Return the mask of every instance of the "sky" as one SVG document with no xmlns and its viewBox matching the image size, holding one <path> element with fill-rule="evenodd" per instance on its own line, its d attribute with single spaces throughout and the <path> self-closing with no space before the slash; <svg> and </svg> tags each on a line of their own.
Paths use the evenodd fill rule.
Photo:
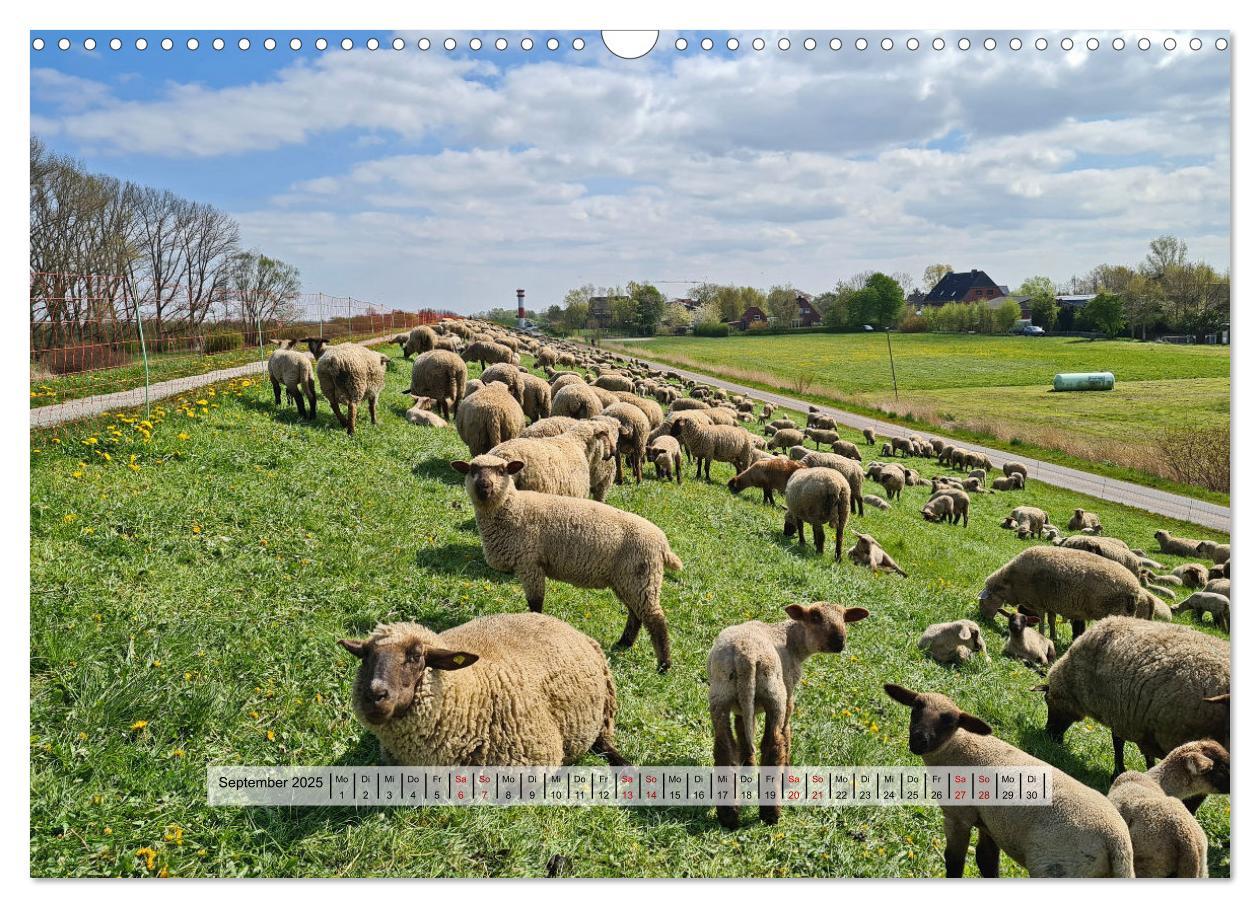
<svg viewBox="0 0 1260 908">
<path fill-rule="evenodd" d="M 668 296 L 686 296 L 691 281 L 794 286 L 817 294 L 860 270 L 921 273 L 931 263 L 983 269 L 1001 285 L 1041 273 L 1061 282 L 1100 263 L 1137 264 L 1152 237 L 1171 232 L 1187 240 L 1191 256 L 1223 269 L 1230 265 L 1230 55 L 1215 48 L 1216 33 L 1177 33 L 1175 49 L 1138 49 L 1138 33 L 941 33 L 944 50 L 930 47 L 938 33 L 892 32 L 893 49 L 881 50 L 878 33 L 662 33 L 652 53 L 626 61 L 607 51 L 597 32 L 330 33 L 327 50 L 315 48 L 316 33 L 56 32 L 31 54 L 31 131 L 88 168 L 216 204 L 239 220 L 244 244 L 298 265 L 305 289 L 407 308 L 430 306 L 466 313 L 515 304 L 515 288 L 526 288 L 529 308 L 546 308 L 575 286 L 655 281 Z"/>
</svg>

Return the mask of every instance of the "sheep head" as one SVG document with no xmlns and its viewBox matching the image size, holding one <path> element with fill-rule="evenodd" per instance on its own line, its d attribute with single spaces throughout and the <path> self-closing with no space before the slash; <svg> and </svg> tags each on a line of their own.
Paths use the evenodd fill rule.
<svg viewBox="0 0 1260 908">
<path fill-rule="evenodd" d="M 883 690 L 895 701 L 911 708 L 909 732 L 909 747 L 912 753 L 920 756 L 934 752 L 949 742 L 960 729 L 976 735 L 990 735 L 993 729 L 980 718 L 963 711 L 951 700 L 942 694 L 930 692 L 919 693 L 892 683 L 886 683 Z"/>
<path fill-rule="evenodd" d="M 368 725 L 378 725 L 407 714 L 415 703 L 416 693 L 427 670 L 453 671 L 469 667 L 479 660 L 476 654 L 448 649 L 434 645 L 435 635 L 418 626 L 411 628 L 396 625 L 378 629 L 377 633 L 365 640 L 342 639 L 338 643 L 360 661 L 353 692 L 355 710 Z"/>
<path fill-rule="evenodd" d="M 808 604 L 793 604 L 785 607 L 785 611 L 794 623 L 789 629 L 789 645 L 805 654 L 824 652 L 840 653 L 844 650 L 847 640 L 846 624 L 855 623 L 869 616 L 868 609 L 858 607 L 848 608 L 832 602 L 815 602 Z"/>
<path fill-rule="evenodd" d="M 490 454 L 484 454 L 474 458 L 471 462 L 455 461 L 451 464 L 456 471 L 465 475 L 465 487 L 475 506 L 496 506 L 509 496 L 514 487 L 509 478 L 525 467 L 524 461 L 514 460 L 509 462 Z"/>
</svg>

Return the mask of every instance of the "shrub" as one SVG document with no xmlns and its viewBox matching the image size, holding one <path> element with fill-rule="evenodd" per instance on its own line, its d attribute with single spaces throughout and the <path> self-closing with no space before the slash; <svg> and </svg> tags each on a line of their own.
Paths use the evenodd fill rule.
<svg viewBox="0 0 1260 908">
<path fill-rule="evenodd" d="M 794 391 L 798 394 L 802 394 L 808 391 L 814 384 L 816 376 L 814 372 L 799 372 L 791 379 L 791 385 Z"/>
<path fill-rule="evenodd" d="M 1217 492 L 1230 492 L 1230 431 L 1228 426 L 1212 427 L 1183 427 L 1166 429 L 1157 440 L 1156 445 L 1167 469 L 1180 482 L 1205 488 Z"/>
<path fill-rule="evenodd" d="M 708 323 L 702 322 L 695 325 L 693 330 L 694 336 L 705 337 L 727 337 L 729 334 L 729 326 L 724 323 Z"/>
<path fill-rule="evenodd" d="M 245 346 L 243 336 L 238 332 L 216 331 L 206 335 L 204 343 L 204 351 L 207 355 L 241 349 Z"/>
<path fill-rule="evenodd" d="M 899 329 L 902 333 L 921 333 L 928 331 L 928 323 L 926 319 L 921 316 L 914 314 L 907 314 L 902 320 Z"/>
<path fill-rule="evenodd" d="M 89 344 L 49 349 L 42 354 L 42 366 L 46 371 L 55 375 L 62 375 L 80 373 L 126 365 L 131 361 L 131 357 L 126 350 L 104 344 Z"/>
</svg>

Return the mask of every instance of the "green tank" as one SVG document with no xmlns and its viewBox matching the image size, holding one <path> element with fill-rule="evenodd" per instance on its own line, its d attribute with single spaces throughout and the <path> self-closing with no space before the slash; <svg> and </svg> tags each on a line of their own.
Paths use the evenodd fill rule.
<svg viewBox="0 0 1260 908">
<path fill-rule="evenodd" d="M 1055 375 L 1053 382 L 1053 389 L 1055 392 L 1113 390 L 1115 385 L 1115 378 L 1112 372 L 1089 372 L 1085 373 L 1060 373 Z"/>
</svg>

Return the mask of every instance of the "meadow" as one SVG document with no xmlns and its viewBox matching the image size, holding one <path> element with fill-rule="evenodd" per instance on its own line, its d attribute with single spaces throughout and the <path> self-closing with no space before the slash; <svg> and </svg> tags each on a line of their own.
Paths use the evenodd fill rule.
<svg viewBox="0 0 1260 908">
<path fill-rule="evenodd" d="M 778 826 L 763 826 L 748 809 L 739 832 L 720 828 L 711 808 L 243 809 L 206 806 L 206 764 L 350 765 L 376 762 L 376 741 L 355 722 L 349 700 L 356 663 L 335 640 L 369 632 L 378 621 L 412 619 L 442 630 L 483 614 L 526 609 L 518 583 L 486 568 L 463 485 L 448 463 L 467 454 L 453 430 L 421 430 L 405 422 L 407 367 L 394 359 L 377 427 L 363 421 L 354 439 L 338 429 L 324 400 L 314 425 L 272 407 L 270 387 L 243 378 L 164 402 L 150 414 L 124 413 L 31 434 L 30 869 L 33 876 L 543 876 L 551 858 L 563 854 L 570 876 L 926 877 L 943 875 L 941 815 L 928 807 L 787 810 Z M 732 468 L 714 464 L 712 485 L 688 477 L 681 487 L 653 480 L 613 488 L 608 501 L 660 524 L 685 567 L 666 580 L 663 598 L 674 650 L 672 670 L 659 676 L 646 638 L 629 650 L 608 650 L 618 690 L 617 745 L 631 761 L 655 765 L 712 763 L 704 659 L 721 627 L 754 618 L 777 621 L 787 603 L 825 599 L 868 608 L 872 617 L 852 627 L 846 652 L 808 661 L 792 725 L 795 764 L 917 764 L 906 745 L 907 711 L 882 694 L 883 681 L 946 693 L 1014 743 L 1105 792 L 1111 767 L 1109 733 L 1091 722 L 1074 725 L 1061 746 L 1045 736 L 1039 674 L 999 655 L 1004 628 L 985 628 L 994 659 L 948 669 L 929 660 L 914 645 L 927 623 L 977 616 L 976 597 L 985 576 L 1027 545 L 997 523 L 1016 504 L 1040 505 L 1063 527 L 1074 506 L 1097 511 L 1109 533 L 1150 549 L 1155 528 L 1217 540 L 1221 535 L 1035 482 L 1024 492 L 974 496 L 970 527 L 925 524 L 917 512 L 928 490 L 911 488 L 891 511 L 852 518 L 846 536 L 870 531 L 911 576 L 876 576 L 826 557 L 783 537 L 781 512 L 724 488 Z M 610 647 L 624 625 L 624 612 L 611 593 L 549 584 L 547 610 Z M 1229 799 L 1213 796 L 1197 814 L 1208 834 L 1212 875 L 1230 874 Z M 1022 873 L 1004 856 L 1002 875 Z M 932 476 L 935 464 L 910 462 Z M 1128 765 L 1143 766 L 1132 745 Z"/>
<path fill-rule="evenodd" d="M 658 361 L 707 372 L 764 389 L 776 390 L 914 427 L 939 430 L 978 443 L 1017 449 L 1029 456 L 1228 504 L 1229 495 L 1183 484 L 1165 468 L 1154 441 L 1163 430 L 1187 428 L 1228 431 L 1230 410 L 1229 347 L 1187 346 L 1071 338 L 918 334 L 895 334 L 891 337 L 898 388 L 894 395 L 887 336 L 880 334 L 810 334 L 717 338 L 671 337 L 616 342 L 617 348 Z M 1114 391 L 1067 394 L 1049 393 L 1054 374 L 1071 371 L 1112 371 L 1118 380 Z"/>
</svg>

